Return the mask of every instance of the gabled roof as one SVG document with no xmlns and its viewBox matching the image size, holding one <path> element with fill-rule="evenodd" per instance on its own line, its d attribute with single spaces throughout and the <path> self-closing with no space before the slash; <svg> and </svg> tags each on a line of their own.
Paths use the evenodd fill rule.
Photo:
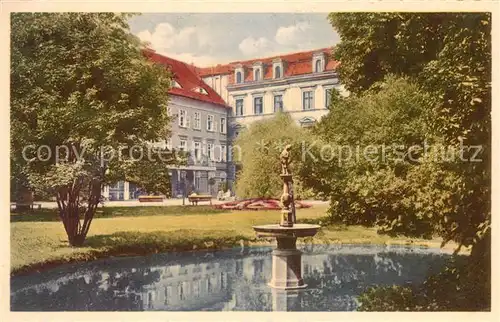
<svg viewBox="0 0 500 322">
<path fill-rule="evenodd" d="M 201 79 L 197 72 L 197 67 L 185 63 L 159 54 L 149 49 L 144 51 L 144 55 L 154 62 L 158 63 L 163 65 L 171 71 L 174 79 L 181 87 L 173 87 L 169 90 L 169 94 L 181 96 L 209 103 L 212 103 L 226 108 L 230 108 L 220 96 L 209 86 Z M 206 94 L 200 93 L 204 90 Z M 201 87 L 203 90 L 199 91 Z"/>
<path fill-rule="evenodd" d="M 330 58 L 332 52 L 332 48 L 322 48 L 315 50 L 307 51 L 275 56 L 264 58 L 259 58 L 243 61 L 238 61 L 223 65 L 218 65 L 213 67 L 197 68 L 197 73 L 202 77 L 217 75 L 229 74 L 229 83 L 234 83 L 234 71 L 237 65 L 241 65 L 246 70 L 244 82 L 253 81 L 252 66 L 257 62 L 261 62 L 265 65 L 264 70 L 264 80 L 273 78 L 273 72 L 272 67 L 273 60 L 279 59 L 283 62 L 284 68 L 284 77 L 288 77 L 308 74 L 312 73 L 313 67 L 312 65 L 313 55 L 317 53 L 324 53 L 327 63 L 324 70 L 327 71 L 332 71 L 336 69 L 339 64 L 339 62 Z"/>
</svg>

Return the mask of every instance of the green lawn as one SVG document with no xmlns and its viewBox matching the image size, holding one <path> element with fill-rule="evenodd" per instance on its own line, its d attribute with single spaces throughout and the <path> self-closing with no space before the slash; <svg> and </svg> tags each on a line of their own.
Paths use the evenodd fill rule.
<svg viewBox="0 0 500 322">
<path fill-rule="evenodd" d="M 69 262 L 84 261 L 110 256 L 140 255 L 170 251 L 181 251 L 201 249 L 211 249 L 268 243 L 273 241 L 256 239 L 251 225 L 278 223 L 280 214 L 278 211 L 224 211 L 205 206 L 173 206 L 169 207 L 111 207 L 100 209 L 92 224 L 84 247 L 74 248 L 68 246 L 67 239 L 62 223 L 58 222 L 56 210 L 43 210 L 25 214 L 11 214 L 11 272 L 15 274 Z M 313 243 L 339 243 L 414 244 L 438 247 L 440 240 L 425 240 L 402 238 L 393 238 L 377 234 L 375 229 L 356 226 L 324 225 L 316 237 L 301 241 Z M 323 223 L 327 206 L 317 206 L 310 208 L 297 210 L 298 222 L 302 221 Z"/>
</svg>

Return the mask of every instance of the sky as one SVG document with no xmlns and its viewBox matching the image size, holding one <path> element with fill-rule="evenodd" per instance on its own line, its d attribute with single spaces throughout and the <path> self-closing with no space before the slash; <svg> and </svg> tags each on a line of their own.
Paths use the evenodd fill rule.
<svg viewBox="0 0 500 322">
<path fill-rule="evenodd" d="M 293 52 L 310 50 L 333 46 L 339 42 L 339 37 L 327 20 L 327 13 L 180 13 L 144 13 L 129 20 L 131 32 L 141 39 L 150 43 L 152 48 L 162 54 L 200 67 L 204 67 L 260 57 L 264 57 Z"/>
</svg>

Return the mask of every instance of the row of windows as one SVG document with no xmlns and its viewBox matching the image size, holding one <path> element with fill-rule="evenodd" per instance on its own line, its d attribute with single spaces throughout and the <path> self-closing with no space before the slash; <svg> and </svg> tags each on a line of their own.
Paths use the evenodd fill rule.
<svg viewBox="0 0 500 322">
<path fill-rule="evenodd" d="M 218 125 L 215 119 L 214 115 L 208 114 L 206 122 L 206 130 L 212 132 L 218 131 L 221 133 L 226 133 L 227 127 L 226 117 L 221 117 Z M 191 117 L 186 110 L 179 109 L 178 122 L 179 127 L 187 128 L 191 128 Z M 193 125 L 193 129 L 201 130 L 202 118 L 200 112 L 194 112 Z M 171 113 L 169 109 L 169 116 Z"/>
<path fill-rule="evenodd" d="M 261 79 L 261 70 L 260 68 L 256 68 L 253 72 L 253 80 L 256 81 L 260 81 Z M 274 69 L 274 73 L 273 75 L 275 79 L 277 79 L 281 78 L 282 74 L 281 70 L 281 66 L 275 66 Z M 241 71 L 237 71 L 236 74 L 236 83 L 239 84 L 243 82 L 243 74 Z"/>
<path fill-rule="evenodd" d="M 302 91 L 302 110 L 311 110 L 315 108 L 314 103 L 314 91 Z M 263 96 L 253 97 L 253 114 L 258 115 L 263 113 Z M 283 99 L 283 95 L 279 94 L 274 95 L 274 112 L 282 111 L 284 110 Z M 244 101 L 243 97 L 235 100 L 235 108 L 236 116 L 240 116 L 244 115 Z M 328 88 L 329 89 L 325 89 L 325 107 L 328 107 L 330 104 L 332 89 Z"/>
<path fill-rule="evenodd" d="M 216 145 L 212 142 L 208 142 L 204 144 L 200 141 L 193 140 L 191 145 L 191 149 L 188 151 L 188 140 L 183 138 L 179 140 L 179 144 L 178 149 L 180 151 L 191 152 L 191 154 L 196 160 L 200 160 L 202 158 L 202 154 L 207 156 L 209 160 L 223 162 L 227 161 L 227 148 L 225 144 Z M 167 142 L 167 148 L 171 150 L 173 148 L 172 144 L 172 140 L 170 137 Z"/>
<path fill-rule="evenodd" d="M 274 67 L 273 79 L 278 79 L 282 77 L 282 69 L 280 65 L 278 65 Z M 321 59 L 317 59 L 314 64 L 314 71 L 315 73 L 323 71 L 323 63 Z M 256 81 L 260 81 L 261 79 L 262 72 L 260 67 L 258 68 L 254 68 L 253 73 L 253 80 Z M 243 83 L 243 72 L 241 71 L 236 71 L 236 83 L 239 84 Z"/>
</svg>

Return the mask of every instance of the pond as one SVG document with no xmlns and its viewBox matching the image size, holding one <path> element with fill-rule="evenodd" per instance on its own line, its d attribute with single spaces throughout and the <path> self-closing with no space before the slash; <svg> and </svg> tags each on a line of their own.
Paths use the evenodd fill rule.
<svg viewBox="0 0 500 322">
<path fill-rule="evenodd" d="M 270 288 L 267 284 L 271 277 L 272 247 L 235 248 L 230 250 L 171 253 L 140 257 L 113 258 L 80 264 L 67 265 L 38 273 L 11 278 L 11 311 L 138 311 L 152 310 L 175 311 L 353 311 L 358 307 L 357 297 L 369 287 L 377 285 L 403 285 L 409 283 L 421 283 L 429 273 L 438 271 L 450 256 L 438 249 L 418 247 L 358 245 L 308 245 L 299 248 L 303 251 L 302 259 L 303 277 L 308 289 L 297 291 L 278 291 Z"/>
</svg>

